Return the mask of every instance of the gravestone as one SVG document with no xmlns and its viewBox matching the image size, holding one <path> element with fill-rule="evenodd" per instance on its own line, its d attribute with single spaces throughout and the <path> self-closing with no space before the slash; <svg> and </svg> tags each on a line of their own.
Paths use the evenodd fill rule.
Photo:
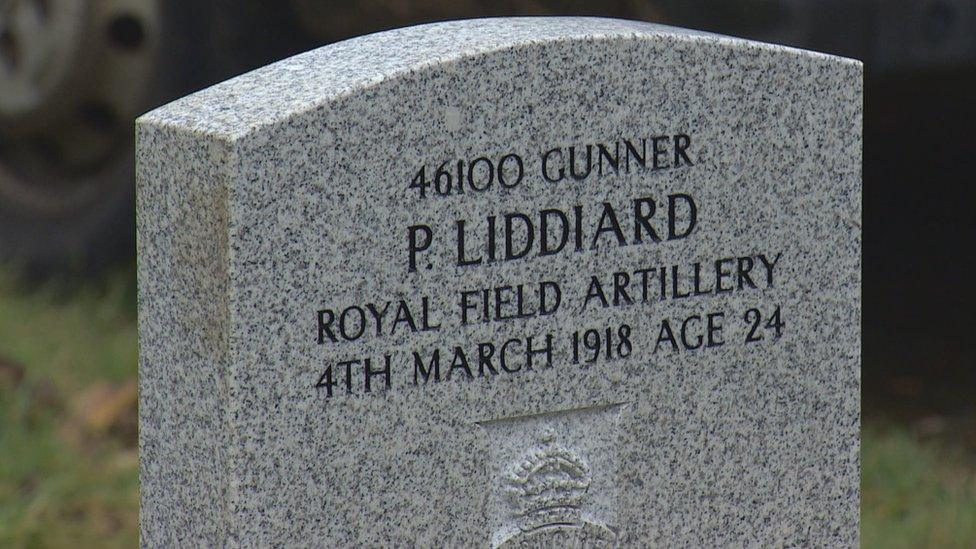
<svg viewBox="0 0 976 549">
<path fill-rule="evenodd" d="M 659 546 L 854 546 L 858 543 L 859 500 L 861 64 L 829 55 L 642 23 L 588 17 L 467 20 L 394 30 L 323 47 L 227 81 L 146 114 L 137 125 L 140 338 L 141 543 L 145 546 L 446 546 L 546 547 Z"/>
</svg>

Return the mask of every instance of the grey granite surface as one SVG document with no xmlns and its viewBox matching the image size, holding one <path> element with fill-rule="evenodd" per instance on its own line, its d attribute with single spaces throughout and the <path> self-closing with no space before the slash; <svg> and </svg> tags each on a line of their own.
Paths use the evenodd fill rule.
<svg viewBox="0 0 976 549">
<path fill-rule="evenodd" d="M 521 18 L 453 22 L 395 30 L 327 46 L 248 73 L 155 110 L 137 121 L 138 241 L 140 356 L 141 544 L 146 547 L 281 546 L 715 547 L 719 546 L 856 547 L 859 517 L 861 155 L 862 73 L 859 62 L 817 53 L 635 22 L 589 18 Z"/>
</svg>

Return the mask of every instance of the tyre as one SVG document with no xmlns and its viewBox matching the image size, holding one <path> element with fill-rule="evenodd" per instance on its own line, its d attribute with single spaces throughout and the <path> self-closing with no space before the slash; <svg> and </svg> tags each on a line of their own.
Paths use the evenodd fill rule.
<svg viewBox="0 0 976 549">
<path fill-rule="evenodd" d="M 133 119 L 155 106 L 306 46 L 284 28 L 293 23 L 274 3 L 159 0 L 14 0 L 0 3 L 0 259 L 26 267 L 32 272 L 93 272 L 110 263 L 131 258 L 134 253 L 134 210 Z"/>
</svg>

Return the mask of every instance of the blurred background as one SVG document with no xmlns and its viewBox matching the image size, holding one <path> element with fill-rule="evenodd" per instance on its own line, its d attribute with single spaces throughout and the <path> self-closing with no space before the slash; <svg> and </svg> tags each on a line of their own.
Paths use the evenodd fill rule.
<svg viewBox="0 0 976 549">
<path fill-rule="evenodd" d="M 601 15 L 666 23 L 854 57 L 865 62 L 862 544 L 866 547 L 976 547 L 976 252 L 976 94 L 976 0 L 390 0 L 175 1 L 171 0 L 0 0 L 0 547 L 136 546 L 138 522 L 133 146 L 133 118 L 162 103 L 283 57 L 348 37 L 421 22 L 498 15 Z"/>
</svg>

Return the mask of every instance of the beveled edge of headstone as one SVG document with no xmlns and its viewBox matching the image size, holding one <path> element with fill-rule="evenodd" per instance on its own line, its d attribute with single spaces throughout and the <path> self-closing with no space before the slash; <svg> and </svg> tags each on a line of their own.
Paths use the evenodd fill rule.
<svg viewBox="0 0 976 549">
<path fill-rule="evenodd" d="M 764 49 L 787 55 L 819 56 L 841 63 L 861 65 L 860 61 L 818 52 L 645 22 L 597 17 L 515 17 L 462 20 L 419 25 L 375 33 L 324 46 L 263 67 L 215 85 L 160 107 L 138 118 L 135 123 L 178 127 L 225 141 L 234 141 L 263 126 L 318 108 L 341 96 L 414 71 L 494 51 L 541 43 L 568 40 L 598 40 L 657 37 L 680 41 L 725 42 L 731 47 Z"/>
</svg>

